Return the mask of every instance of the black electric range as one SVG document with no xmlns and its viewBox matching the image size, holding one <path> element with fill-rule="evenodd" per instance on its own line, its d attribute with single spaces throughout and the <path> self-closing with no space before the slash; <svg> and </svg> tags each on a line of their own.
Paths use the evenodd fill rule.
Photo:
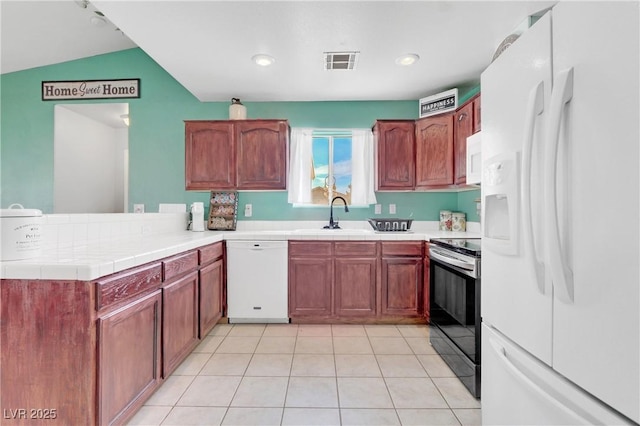
<svg viewBox="0 0 640 426">
<path fill-rule="evenodd" d="M 480 278 L 481 240 L 464 238 L 438 238 L 429 240 L 430 274 L 430 343 L 455 374 L 476 398 L 480 398 L 480 327 L 481 323 L 480 312 Z"/>
</svg>

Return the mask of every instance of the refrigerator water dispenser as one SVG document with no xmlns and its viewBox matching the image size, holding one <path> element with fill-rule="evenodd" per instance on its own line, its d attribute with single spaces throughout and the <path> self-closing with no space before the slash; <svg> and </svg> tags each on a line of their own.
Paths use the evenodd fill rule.
<svg viewBox="0 0 640 426">
<path fill-rule="evenodd" d="M 519 193 L 519 152 L 508 152 L 490 158 L 483 162 L 483 180 L 482 184 L 483 200 L 482 206 L 483 212 L 483 244 L 489 249 L 497 253 L 508 255 L 518 255 Z"/>
</svg>

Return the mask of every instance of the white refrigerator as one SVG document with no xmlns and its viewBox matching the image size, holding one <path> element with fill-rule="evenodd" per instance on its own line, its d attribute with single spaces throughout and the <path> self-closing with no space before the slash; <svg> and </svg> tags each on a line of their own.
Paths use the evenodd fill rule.
<svg viewBox="0 0 640 426">
<path fill-rule="evenodd" d="M 631 424 L 640 423 L 640 199 L 639 2 L 559 2 L 518 38 L 482 73 L 482 288 L 481 292 L 482 338 L 482 421 L 484 425 Z"/>
</svg>

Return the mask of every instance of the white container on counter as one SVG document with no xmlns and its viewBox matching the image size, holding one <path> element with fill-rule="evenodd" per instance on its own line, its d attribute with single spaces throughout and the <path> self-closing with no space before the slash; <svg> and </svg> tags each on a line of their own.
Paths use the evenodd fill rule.
<svg viewBox="0 0 640 426">
<path fill-rule="evenodd" d="M 451 229 L 452 231 L 461 232 L 465 232 L 466 230 L 466 217 L 465 213 L 459 212 L 453 212 L 452 215 L 452 225 Z"/>
<path fill-rule="evenodd" d="M 440 215 L 439 228 L 440 231 L 451 231 L 452 229 L 452 212 L 448 210 L 443 210 L 438 214 Z"/>
<path fill-rule="evenodd" d="M 42 217 L 42 211 L 35 209 L 24 209 L 22 205 L 18 204 L 11 204 L 8 209 L 0 209 L 0 238 L 1 242 L 0 261 L 21 260 L 37 257 L 41 254 L 41 243 L 42 237 L 41 233 Z"/>
<path fill-rule="evenodd" d="M 191 206 L 191 230 L 195 232 L 204 232 L 204 202 L 194 202 Z"/>
</svg>

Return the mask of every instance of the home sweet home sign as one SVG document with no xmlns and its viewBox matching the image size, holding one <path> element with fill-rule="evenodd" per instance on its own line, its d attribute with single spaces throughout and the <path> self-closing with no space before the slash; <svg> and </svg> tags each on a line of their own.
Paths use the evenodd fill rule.
<svg viewBox="0 0 640 426">
<path fill-rule="evenodd" d="M 140 79 L 119 79 L 117 80 L 92 80 L 70 81 L 42 81 L 42 101 L 63 100 L 98 99 L 107 99 L 140 98 Z"/>
</svg>

